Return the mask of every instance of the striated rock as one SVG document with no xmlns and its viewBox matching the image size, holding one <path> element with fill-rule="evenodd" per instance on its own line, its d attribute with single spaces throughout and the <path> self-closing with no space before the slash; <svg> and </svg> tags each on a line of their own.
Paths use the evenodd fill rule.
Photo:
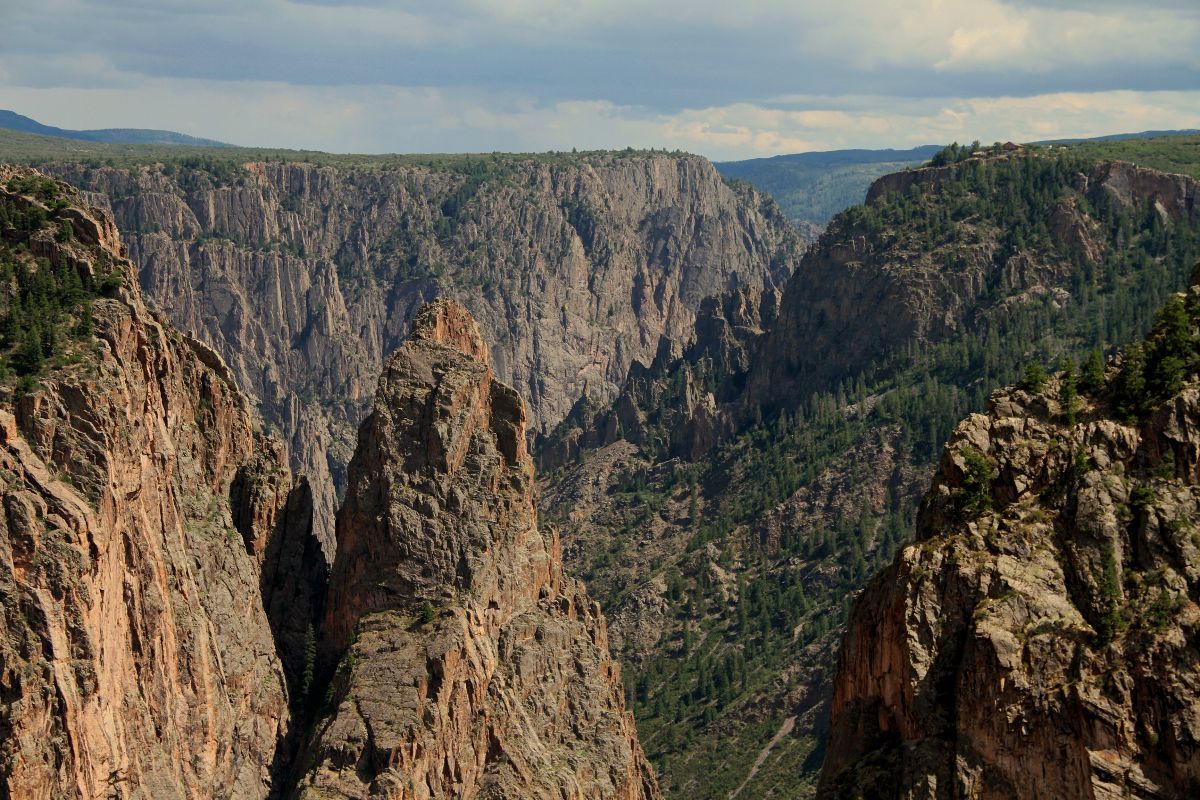
<svg viewBox="0 0 1200 800">
<path fill-rule="evenodd" d="M 65 207 L 43 207 L 51 221 L 70 223 L 74 237 L 34 235 L 40 254 L 90 277 L 113 275 L 123 284 L 91 303 L 94 334 L 71 341 L 63 364 L 42 373 L 29 392 L 17 395 L 9 380 L 0 390 L 0 787 L 0 796 L 19 798 L 264 798 L 270 792 L 278 745 L 289 729 L 288 688 L 260 591 L 260 570 L 290 496 L 290 478 L 280 447 L 260 432 L 220 357 L 148 312 L 110 218 L 61 186 Z M 11 176 L 31 174 L 0 166 L 0 201 L 38 203 L 3 190 Z"/>
<path fill-rule="evenodd" d="M 747 187 L 730 188 L 702 157 L 639 153 L 597 153 L 562 157 L 481 156 L 424 165 L 412 161 L 348 167 L 274 163 L 228 164 L 228 175 L 201 166 L 157 165 L 128 170 L 62 165 L 58 174 L 87 190 L 92 201 L 112 208 L 147 291 L 175 324 L 215 347 L 287 445 L 292 468 L 310 477 L 318 535 L 332 547 L 334 512 L 358 425 L 368 413 L 371 393 L 386 354 L 398 346 L 417 308 L 437 296 L 450 296 L 469 308 L 485 333 L 495 371 L 529 401 L 532 432 L 549 432 L 582 396 L 611 400 L 634 363 L 650 364 L 663 338 L 681 346 L 690 335 L 702 299 L 741 287 L 755 289 L 780 285 L 799 256 L 801 242 L 771 202 Z"/>
<path fill-rule="evenodd" d="M 1084 189 L 1093 203 L 1106 199 L 1114 201 L 1121 207 L 1131 207 L 1148 198 L 1159 213 L 1170 219 L 1200 222 L 1200 187 L 1195 180 L 1185 175 L 1169 174 L 1123 162 L 1107 162 L 1099 165 L 1085 178 Z"/>
<path fill-rule="evenodd" d="M 634 363 L 620 393 L 606 409 L 595 397 L 582 398 L 554 431 L 537 439 L 535 450 L 540 470 L 551 470 L 572 463 L 582 451 L 601 448 L 621 439 L 694 462 L 737 428 L 737 404 L 756 344 L 775 320 L 779 299 L 779 291 L 740 288 L 702 301 L 692 334 L 683 346 L 664 337 L 650 366 Z"/>
<path fill-rule="evenodd" d="M 1106 397 L 1084 402 L 1075 425 L 1063 420 L 1060 383 L 1053 381 L 1042 396 L 1011 389 L 994 394 L 988 414 L 974 414 L 957 427 L 918 518 L 918 540 L 871 582 L 855 604 L 841 652 L 832 705 L 832 733 L 820 784 L 825 797 L 968 798 L 1189 798 L 1200 792 L 1200 665 L 1195 644 L 1200 625 L 1200 542 L 1194 530 L 1200 514 L 1200 386 L 1193 380 L 1137 426 L 1116 420 Z"/>
<path fill-rule="evenodd" d="M 316 722 L 296 792 L 301 798 L 655 798 L 660 795 L 625 705 L 617 665 L 609 657 L 604 617 L 579 583 L 563 575 L 557 532 L 538 530 L 532 462 L 526 450 L 526 416 L 518 394 L 495 378 L 482 338 L 466 309 L 442 299 L 417 314 L 410 339 L 385 362 L 373 411 L 360 430 L 358 449 L 350 466 L 348 493 L 337 520 L 338 545 L 318 655 L 327 670 L 336 662 L 327 704 Z"/>
</svg>

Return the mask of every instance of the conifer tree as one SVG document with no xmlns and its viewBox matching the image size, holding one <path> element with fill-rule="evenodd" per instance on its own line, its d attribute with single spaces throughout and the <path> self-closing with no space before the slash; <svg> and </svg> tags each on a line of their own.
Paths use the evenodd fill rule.
<svg viewBox="0 0 1200 800">
<path fill-rule="evenodd" d="M 1129 346 L 1125 351 L 1121 370 L 1117 377 L 1114 395 L 1118 412 L 1125 417 L 1135 417 L 1141 414 L 1146 402 L 1146 380 L 1145 371 L 1146 365 L 1143 347 L 1139 343 Z"/>
<path fill-rule="evenodd" d="M 1041 392 L 1047 379 L 1046 371 L 1043 365 L 1037 361 L 1028 363 L 1024 371 L 1021 386 L 1021 387 L 1031 393 L 1036 394 Z"/>
<path fill-rule="evenodd" d="M 1105 383 L 1105 366 L 1101 351 L 1097 348 L 1090 351 L 1083 365 L 1079 384 L 1079 388 L 1087 394 L 1094 395 L 1103 390 Z"/>
</svg>

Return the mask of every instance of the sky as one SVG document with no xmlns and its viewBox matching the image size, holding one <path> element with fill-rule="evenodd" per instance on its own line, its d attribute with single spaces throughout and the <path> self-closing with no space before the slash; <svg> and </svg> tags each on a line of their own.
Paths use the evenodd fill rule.
<svg viewBox="0 0 1200 800">
<path fill-rule="evenodd" d="M 850 147 L 902 147 L 956 141 L 1034 140 L 1159 129 L 1200 128 L 1200 0 L 555 0 L 0 0 L 0 106 L 66 128 L 141 127 L 168 129 L 250 146 L 294 147 L 341 152 L 533 151 L 633 147 L 683 149 L 721 160 Z"/>
</svg>

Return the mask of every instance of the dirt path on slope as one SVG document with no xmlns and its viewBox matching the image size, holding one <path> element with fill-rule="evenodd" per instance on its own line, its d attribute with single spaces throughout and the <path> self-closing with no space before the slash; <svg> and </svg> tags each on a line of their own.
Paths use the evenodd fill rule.
<svg viewBox="0 0 1200 800">
<path fill-rule="evenodd" d="M 734 800 L 753 779 L 768 757 L 771 751 L 783 738 L 791 733 L 794 728 L 796 720 L 795 715 L 786 719 L 779 729 L 758 755 L 745 780 L 733 791 L 728 796 L 728 800 Z"/>
</svg>

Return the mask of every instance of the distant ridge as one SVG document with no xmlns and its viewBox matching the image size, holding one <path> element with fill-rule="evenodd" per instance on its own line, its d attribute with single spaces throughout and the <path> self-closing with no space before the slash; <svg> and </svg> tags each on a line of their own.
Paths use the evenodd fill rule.
<svg viewBox="0 0 1200 800">
<path fill-rule="evenodd" d="M 902 162 L 909 161 L 927 160 L 942 149 L 941 145 L 930 144 L 905 150 L 889 149 L 852 149 L 808 152 L 778 155 L 730 162 L 717 162 L 718 169 L 734 171 L 744 166 L 785 163 L 812 166 L 824 166 Z"/>
<path fill-rule="evenodd" d="M 727 178 L 744 180 L 774 197 L 784 212 L 802 231 L 823 228 L 835 214 L 852 205 L 862 202 L 871 183 L 878 177 L 928 162 L 943 145 L 925 145 L 906 150 L 888 149 L 855 149 L 808 152 L 715 163 L 718 171 Z M 1137 139 L 1150 139 L 1200 134 L 1199 130 L 1155 130 L 1135 133 L 1124 133 L 1088 138 L 1068 138 L 1030 142 L 1035 145 L 1059 145 L 1114 142 Z"/>
<path fill-rule="evenodd" d="M 30 118 L 9 110 L 0 110 L 0 128 L 54 137 L 102 143 L 128 144 L 182 145 L 212 147 L 232 147 L 233 145 L 215 140 L 201 138 L 166 130 L 144 129 L 123 129 L 70 130 L 42 124 Z"/>
<path fill-rule="evenodd" d="M 941 145 L 926 145 L 907 150 L 885 149 L 879 150 L 855 149 L 788 154 L 738 161 L 715 163 L 718 170 L 724 177 L 745 180 L 774 197 L 789 218 L 802 229 L 822 229 L 836 213 L 863 200 L 871 183 L 880 176 L 928 161 L 941 149 Z"/>
<path fill-rule="evenodd" d="M 1089 142 L 1121 141 L 1130 139 L 1157 138 L 1192 135 L 1200 134 L 1200 129 L 1179 129 L 1177 130 L 1153 130 L 1134 133 L 1127 133 L 1107 135 L 1096 137 L 1058 139 L 1037 141 L 1031 144 L 1069 144 Z"/>
</svg>

